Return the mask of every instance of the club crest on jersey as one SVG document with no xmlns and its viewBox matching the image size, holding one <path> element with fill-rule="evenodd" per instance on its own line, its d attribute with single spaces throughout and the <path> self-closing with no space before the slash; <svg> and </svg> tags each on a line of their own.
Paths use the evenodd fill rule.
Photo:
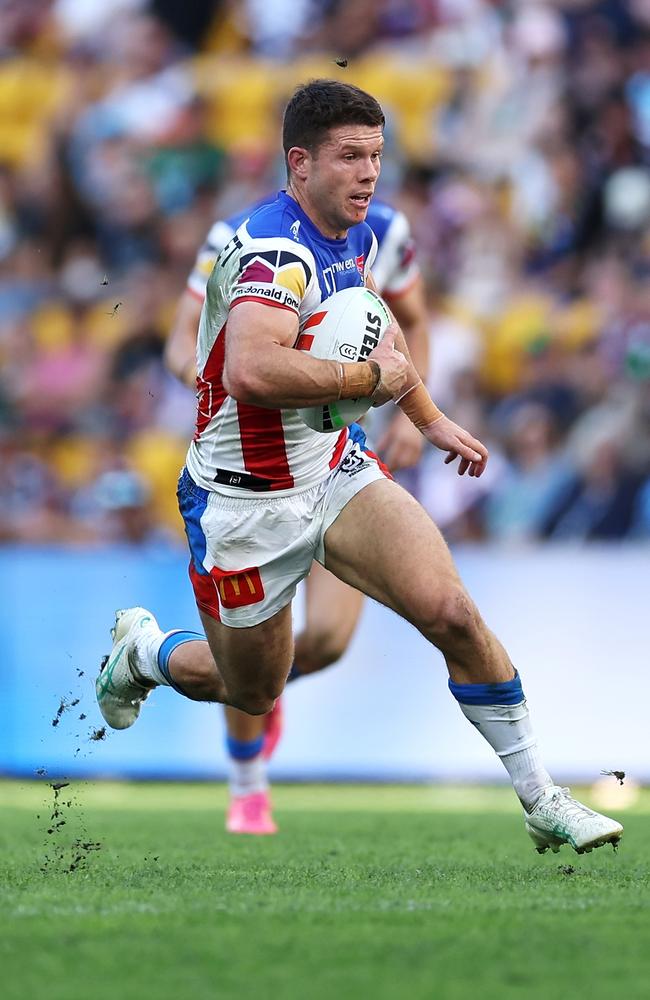
<svg viewBox="0 0 650 1000">
<path fill-rule="evenodd" d="M 356 256 L 355 260 L 357 269 L 362 277 L 364 276 L 364 270 L 365 258 L 363 254 Z"/>
</svg>

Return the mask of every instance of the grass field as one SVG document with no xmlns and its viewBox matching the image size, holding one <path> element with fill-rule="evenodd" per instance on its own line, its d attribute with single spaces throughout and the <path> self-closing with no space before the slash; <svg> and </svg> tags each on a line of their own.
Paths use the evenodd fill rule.
<svg viewBox="0 0 650 1000">
<path fill-rule="evenodd" d="M 558 855 L 537 856 L 525 834 L 512 793 L 505 789 L 301 786 L 276 788 L 275 800 L 282 833 L 271 839 L 232 838 L 223 833 L 224 788 L 192 785 L 74 784 L 60 790 L 52 821 L 55 793 L 48 784 L 0 782 L 1 909 L 0 914 L 0 995 L 6 1000 L 130 1000 L 134 998 L 366 998 L 435 998 L 439 1000 L 508 998 L 647 998 L 650 994 L 650 792 L 643 792 L 635 806 L 621 814 L 627 830 L 618 854 L 607 847 L 580 858 L 566 848 Z"/>
</svg>

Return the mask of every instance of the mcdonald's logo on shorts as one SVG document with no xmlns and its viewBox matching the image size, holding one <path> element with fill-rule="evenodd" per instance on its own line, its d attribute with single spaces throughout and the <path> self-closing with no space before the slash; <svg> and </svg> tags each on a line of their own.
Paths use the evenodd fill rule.
<svg viewBox="0 0 650 1000">
<path fill-rule="evenodd" d="M 217 567 L 213 567 L 210 574 L 216 583 L 221 606 L 227 609 L 243 607 L 261 602 L 265 595 L 264 588 L 258 567 L 253 567 L 232 572 L 224 571 Z"/>
</svg>

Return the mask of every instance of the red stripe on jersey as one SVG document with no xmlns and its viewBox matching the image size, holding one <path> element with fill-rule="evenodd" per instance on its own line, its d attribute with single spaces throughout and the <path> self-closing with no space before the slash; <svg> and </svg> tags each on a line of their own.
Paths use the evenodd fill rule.
<svg viewBox="0 0 650 1000">
<path fill-rule="evenodd" d="M 343 429 L 340 434 L 335 445 L 333 453 L 329 465 L 329 469 L 334 469 L 339 463 L 344 450 L 348 435 L 347 429 Z"/>
<path fill-rule="evenodd" d="M 320 311 L 322 312 L 315 313 L 308 319 L 304 325 L 303 330 L 319 325 L 327 314 L 325 311 Z"/>
<path fill-rule="evenodd" d="M 213 345 L 203 370 L 201 374 L 197 375 L 197 385 L 198 399 L 196 428 L 193 441 L 198 441 L 201 435 L 212 419 L 219 411 L 228 394 L 223 385 L 223 372 L 225 357 L 226 324 L 224 324 Z"/>
<path fill-rule="evenodd" d="M 310 350 L 314 340 L 314 335 L 306 334 L 303 333 L 299 335 L 295 345 L 295 349 L 300 350 L 308 351 Z"/>
<path fill-rule="evenodd" d="M 241 444 L 246 472 L 271 480 L 271 490 L 291 489 L 294 485 L 294 480 L 289 467 L 285 445 L 281 411 L 268 409 L 245 403 L 238 402 L 237 407 Z"/>
<path fill-rule="evenodd" d="M 250 295 L 239 297 L 230 303 L 230 309 L 232 309 L 239 304 L 243 302 L 251 301 L 277 308 L 289 310 L 296 315 L 297 310 L 286 304 L 277 302 L 273 302 L 266 298 Z"/>
<path fill-rule="evenodd" d="M 381 471 L 385 476 L 391 480 L 395 479 L 386 464 L 373 452 L 369 449 L 363 446 L 363 452 L 376 461 Z"/>
</svg>

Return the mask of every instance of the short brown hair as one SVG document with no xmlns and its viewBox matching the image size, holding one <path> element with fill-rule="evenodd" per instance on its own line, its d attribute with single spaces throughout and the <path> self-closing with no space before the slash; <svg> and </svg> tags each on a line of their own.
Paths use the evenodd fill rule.
<svg viewBox="0 0 650 1000">
<path fill-rule="evenodd" d="M 384 127 L 385 115 L 376 99 L 356 86 L 329 79 L 316 79 L 298 87 L 286 107 L 283 122 L 283 148 L 286 155 L 291 148 L 297 146 L 313 151 L 317 149 L 330 129 L 339 125 L 356 124 Z"/>
</svg>

